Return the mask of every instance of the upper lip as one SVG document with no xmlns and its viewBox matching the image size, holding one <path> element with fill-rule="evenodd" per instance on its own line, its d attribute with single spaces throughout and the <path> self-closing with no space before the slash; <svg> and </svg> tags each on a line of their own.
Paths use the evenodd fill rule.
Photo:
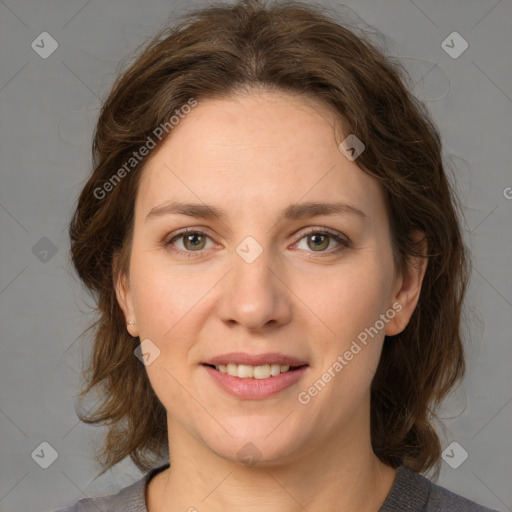
<svg viewBox="0 0 512 512">
<path fill-rule="evenodd" d="M 288 356 L 280 353 L 273 352 L 258 354 L 252 354 L 241 352 L 230 352 L 232 353 L 223 354 L 209 359 L 202 364 L 212 365 L 241 364 L 256 366 L 267 364 L 277 364 L 293 366 L 302 366 L 307 364 L 307 362 L 298 358 L 292 356 Z"/>
</svg>

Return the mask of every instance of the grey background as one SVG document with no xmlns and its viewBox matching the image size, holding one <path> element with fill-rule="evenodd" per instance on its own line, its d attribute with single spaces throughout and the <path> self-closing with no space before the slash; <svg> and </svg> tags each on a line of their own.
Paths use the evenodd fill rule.
<svg viewBox="0 0 512 512">
<path fill-rule="evenodd" d="M 76 339 L 92 319 L 91 301 L 69 269 L 67 227 L 79 191 L 90 170 L 90 142 L 100 103 L 117 73 L 120 59 L 124 58 L 176 14 L 199 3 L 153 0 L 72 0 L 1 0 L 0 5 L 0 158 L 1 174 L 0 205 L 1 245 L 0 291 L 1 331 L 0 385 L 0 512 L 56 510 L 81 498 L 112 493 L 141 477 L 141 473 L 127 460 L 99 479 L 92 480 L 99 469 L 91 459 L 92 449 L 103 433 L 102 428 L 86 426 L 76 418 L 74 403 L 79 384 L 81 361 L 87 347 Z M 442 132 L 446 155 L 455 165 L 454 175 L 464 207 L 466 239 L 472 250 L 475 264 L 467 302 L 470 312 L 466 325 L 468 374 L 463 384 L 444 404 L 443 448 L 455 441 L 470 455 L 456 470 L 444 461 L 438 484 L 500 511 L 512 510 L 512 442 L 511 431 L 512 293 L 510 218 L 512 210 L 511 140 L 512 124 L 511 64 L 510 60 L 512 3 L 508 0 L 488 1 L 353 0 L 346 3 L 366 22 L 388 36 L 388 52 L 401 58 L 411 73 L 413 91 L 426 102 Z M 467 50 L 455 60 L 440 45 L 455 30 L 470 44 Z M 56 51 L 44 60 L 30 45 L 45 30 L 59 43 Z M 43 441 L 49 443 L 59 455 L 50 467 L 42 469 L 31 455 Z M 451 460 L 460 456 L 460 448 L 456 447 Z"/>
</svg>

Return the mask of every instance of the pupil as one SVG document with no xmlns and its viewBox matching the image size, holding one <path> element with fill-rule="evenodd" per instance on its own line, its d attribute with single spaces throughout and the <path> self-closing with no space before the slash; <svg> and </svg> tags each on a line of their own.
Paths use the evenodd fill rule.
<svg viewBox="0 0 512 512">
<path fill-rule="evenodd" d="M 200 245 L 200 241 L 196 240 L 202 236 L 198 234 L 189 234 L 191 235 L 187 235 L 186 240 L 194 247 L 198 247 L 196 246 Z M 195 242 L 194 239 L 196 239 Z"/>
<path fill-rule="evenodd" d="M 328 237 L 325 235 L 321 235 L 315 234 L 317 235 L 311 235 L 312 240 L 313 238 L 313 243 L 315 248 L 321 247 L 322 245 L 325 246 L 325 241 L 326 241 Z"/>
</svg>

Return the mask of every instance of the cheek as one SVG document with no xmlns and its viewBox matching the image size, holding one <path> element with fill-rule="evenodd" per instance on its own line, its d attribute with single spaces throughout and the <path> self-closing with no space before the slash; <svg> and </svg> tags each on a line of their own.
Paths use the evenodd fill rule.
<svg viewBox="0 0 512 512">
<path fill-rule="evenodd" d="M 160 256 L 154 257 L 149 253 L 145 253 L 133 257 L 130 277 L 132 285 L 134 307 L 137 315 L 139 328 L 144 336 L 162 340 L 168 336 L 180 320 L 191 311 L 207 290 L 208 280 L 202 275 L 196 276 L 185 268 L 181 270 L 170 266 Z"/>
<path fill-rule="evenodd" d="M 160 263 L 156 263 L 157 258 L 150 260 L 149 253 L 134 258 L 131 275 L 134 294 L 134 303 L 141 339 L 149 339 L 158 347 L 159 355 L 150 365 L 146 366 L 146 371 L 152 387 L 156 395 L 170 414 L 179 414 L 176 410 L 177 404 L 189 413 L 190 399 L 181 386 L 188 381 L 190 368 L 188 358 L 194 335 L 194 307 L 208 288 L 204 278 L 190 276 L 187 272 L 181 272 Z"/>
<path fill-rule="evenodd" d="M 321 288 L 310 288 L 309 298 L 311 309 L 324 325 L 320 329 L 315 341 L 318 358 L 314 373 L 302 391 L 301 400 L 311 400 L 312 416 L 327 429 L 337 429 L 340 423 L 357 414 L 367 396 L 379 362 L 384 336 L 384 331 L 375 327 L 380 317 L 386 310 L 390 283 L 387 271 L 376 258 L 372 261 L 367 259 L 365 265 L 348 267 L 333 275 Z"/>
<path fill-rule="evenodd" d="M 314 315 L 322 321 L 326 328 L 324 331 L 328 340 L 337 339 L 342 346 L 366 328 L 372 326 L 383 312 L 387 306 L 390 284 L 389 271 L 375 258 L 367 258 L 364 262 L 354 265 L 341 266 L 326 279 L 313 285 L 308 281 L 303 281 L 297 295 L 305 298 L 304 302 L 309 306 Z"/>
<path fill-rule="evenodd" d="M 149 339 L 158 347 L 160 354 L 154 363 L 146 367 L 149 378 L 160 399 L 173 400 L 179 396 L 179 389 L 173 376 L 180 382 L 186 382 L 199 357 L 195 347 L 206 313 L 205 308 L 209 295 L 218 279 L 214 274 L 207 274 L 198 267 L 169 265 L 162 253 L 156 254 L 149 251 L 141 251 L 133 256 L 130 277 L 132 285 L 134 303 L 140 339 Z M 162 397 L 159 393 L 160 389 L 165 390 Z"/>
</svg>

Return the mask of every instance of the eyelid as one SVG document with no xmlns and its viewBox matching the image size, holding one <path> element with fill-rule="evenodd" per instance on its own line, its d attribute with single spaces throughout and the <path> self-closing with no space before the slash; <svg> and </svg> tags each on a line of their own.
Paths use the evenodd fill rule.
<svg viewBox="0 0 512 512">
<path fill-rule="evenodd" d="M 325 227 L 318 226 L 314 227 L 304 228 L 308 230 L 300 233 L 295 236 L 300 236 L 299 241 L 304 237 L 310 234 L 327 234 L 343 243 L 350 244 L 350 239 L 343 233 L 333 229 Z"/>
<path fill-rule="evenodd" d="M 168 242 L 181 235 L 189 233 L 197 233 L 206 235 L 213 238 L 213 232 L 208 228 L 201 226 L 196 227 L 188 227 L 180 229 L 175 232 L 171 233 L 166 239 Z"/>
</svg>

